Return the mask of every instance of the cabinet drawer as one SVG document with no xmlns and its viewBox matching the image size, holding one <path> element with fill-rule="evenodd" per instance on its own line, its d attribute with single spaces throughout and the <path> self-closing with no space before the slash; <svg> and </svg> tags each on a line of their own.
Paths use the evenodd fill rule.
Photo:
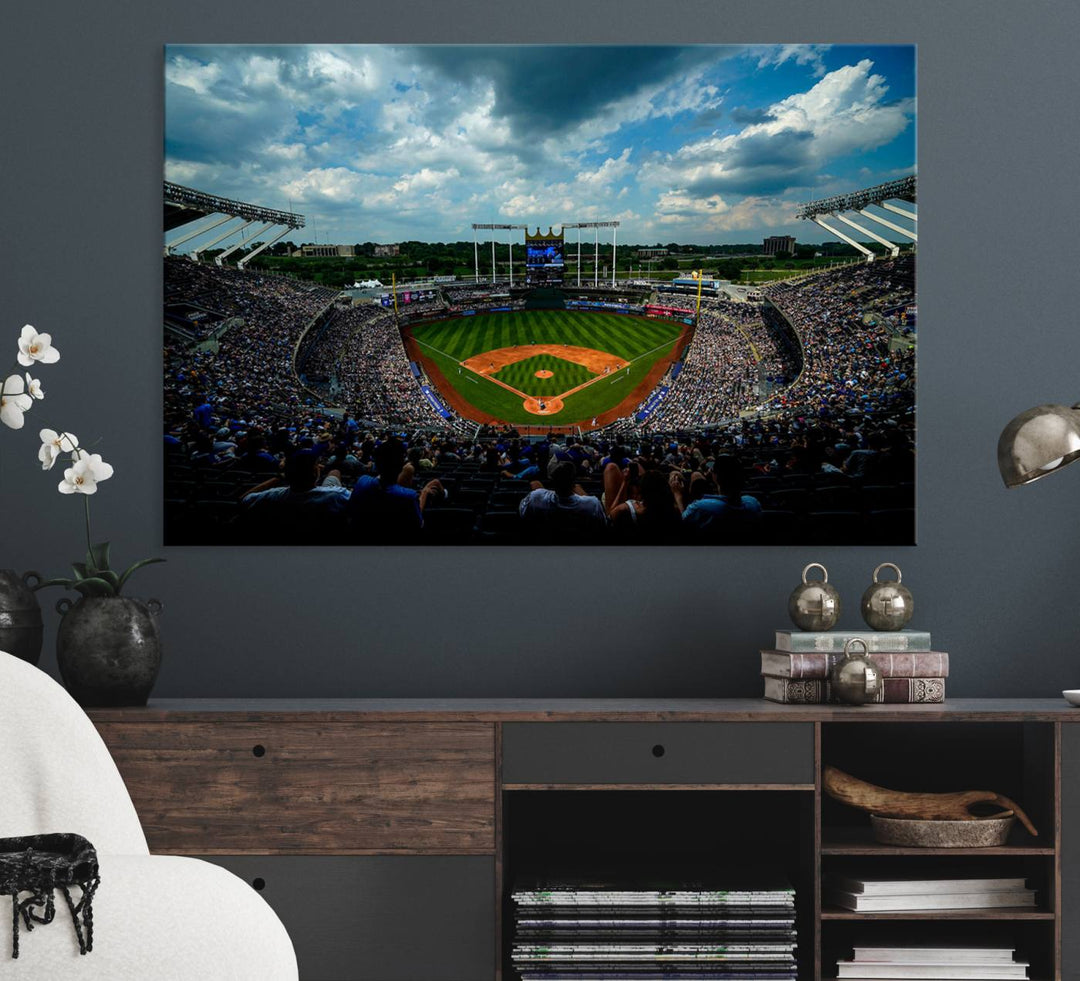
<svg viewBox="0 0 1080 981">
<path fill-rule="evenodd" d="M 738 723 L 517 723 L 503 725 L 502 774 L 503 784 L 554 785 L 568 784 L 599 785 L 676 784 L 699 785 L 814 785 L 814 727 L 809 723 Z"/>
<path fill-rule="evenodd" d="M 494 849 L 494 726 L 487 724 L 424 724 L 200 723 L 103 723 L 98 726 L 127 785 L 153 851 L 187 854 L 287 853 L 492 853 Z"/>
<path fill-rule="evenodd" d="M 288 857 L 224 856 L 209 859 L 262 888 L 261 895 L 277 913 L 294 943 L 301 981 L 484 981 L 493 978 L 495 961 L 494 860 L 489 857 Z"/>
</svg>

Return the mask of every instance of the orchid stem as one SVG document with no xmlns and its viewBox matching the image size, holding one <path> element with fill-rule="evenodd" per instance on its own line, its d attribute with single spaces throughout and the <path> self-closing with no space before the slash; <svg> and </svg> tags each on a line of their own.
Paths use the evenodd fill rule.
<svg viewBox="0 0 1080 981">
<path fill-rule="evenodd" d="M 84 495 L 85 512 L 86 534 L 88 554 L 92 554 L 91 534 L 90 513 L 90 503 L 89 496 Z"/>
</svg>

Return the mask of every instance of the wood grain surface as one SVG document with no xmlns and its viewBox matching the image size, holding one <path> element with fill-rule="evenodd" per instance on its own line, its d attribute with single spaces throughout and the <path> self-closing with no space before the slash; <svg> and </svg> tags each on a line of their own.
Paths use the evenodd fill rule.
<svg viewBox="0 0 1080 981">
<path fill-rule="evenodd" d="M 495 846 L 495 742 L 493 725 L 440 723 L 407 724 L 231 723 L 208 719 L 178 724 L 146 723 L 99 723 L 99 729 L 124 778 L 154 852 L 188 854 L 493 854 Z"/>
<path fill-rule="evenodd" d="M 354 722 L 359 720 L 389 722 L 662 721 L 909 722 L 1014 722 L 1018 721 L 1080 723 L 1080 708 L 1072 707 L 1061 698 L 1027 699 L 951 699 L 941 704 L 847 706 L 837 705 L 786 705 L 759 699 L 618 699 L 614 698 L 548 699 L 341 699 L 152 699 L 147 707 L 90 709 L 88 714 L 96 722 L 167 721 L 198 721 L 210 715 L 218 721 L 314 722 Z"/>
</svg>

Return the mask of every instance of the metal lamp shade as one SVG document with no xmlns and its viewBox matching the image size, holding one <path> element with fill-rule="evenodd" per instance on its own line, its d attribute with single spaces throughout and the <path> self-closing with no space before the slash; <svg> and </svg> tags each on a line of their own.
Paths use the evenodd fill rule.
<svg viewBox="0 0 1080 981">
<path fill-rule="evenodd" d="M 1033 481 L 1062 468 L 1080 457 L 1080 407 L 1071 408 L 1060 405 L 1041 405 L 1019 414 L 1002 431 L 998 445 L 998 466 L 1006 487 L 1016 487 Z"/>
</svg>

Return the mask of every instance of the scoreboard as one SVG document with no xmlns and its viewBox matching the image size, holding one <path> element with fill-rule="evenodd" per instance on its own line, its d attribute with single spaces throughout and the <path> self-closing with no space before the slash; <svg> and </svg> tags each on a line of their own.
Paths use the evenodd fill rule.
<svg viewBox="0 0 1080 981">
<path fill-rule="evenodd" d="M 562 285 L 564 276 L 564 236 L 561 231 L 556 235 L 550 226 L 547 234 L 542 234 L 538 227 L 536 235 L 530 235 L 526 228 L 526 280 L 528 285 Z"/>
<path fill-rule="evenodd" d="M 397 294 L 399 304 L 407 304 L 421 302 L 433 299 L 438 295 L 434 289 L 420 289 L 418 290 L 399 290 Z M 380 300 L 382 306 L 389 307 L 393 305 L 393 294 L 386 293 L 381 295 Z"/>
</svg>

